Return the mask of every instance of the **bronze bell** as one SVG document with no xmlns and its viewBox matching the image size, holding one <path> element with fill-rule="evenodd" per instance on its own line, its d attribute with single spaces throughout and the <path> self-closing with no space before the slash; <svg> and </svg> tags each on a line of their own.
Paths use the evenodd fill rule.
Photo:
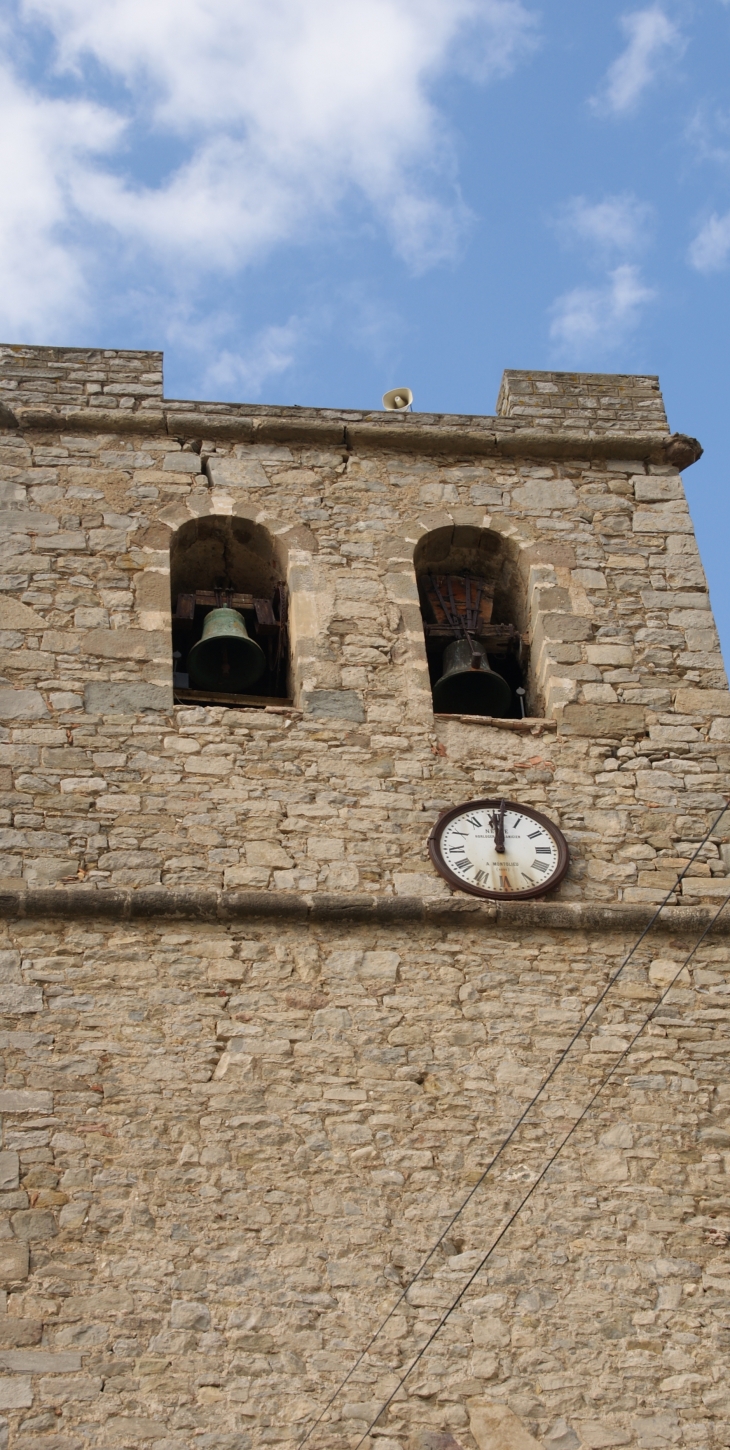
<svg viewBox="0 0 730 1450">
<path fill-rule="evenodd" d="M 240 694 L 260 678 L 266 667 L 266 658 L 260 646 L 249 637 L 243 617 L 236 609 L 221 607 L 210 611 L 204 619 L 202 637 L 189 651 L 187 666 L 191 684 L 196 689 L 222 693 Z"/>
<path fill-rule="evenodd" d="M 512 704 L 512 691 L 506 680 L 490 668 L 484 648 L 465 638 L 453 641 L 446 647 L 443 658 L 444 670 L 433 691 L 434 709 L 439 713 L 481 715 L 497 718 L 506 716 Z"/>
</svg>

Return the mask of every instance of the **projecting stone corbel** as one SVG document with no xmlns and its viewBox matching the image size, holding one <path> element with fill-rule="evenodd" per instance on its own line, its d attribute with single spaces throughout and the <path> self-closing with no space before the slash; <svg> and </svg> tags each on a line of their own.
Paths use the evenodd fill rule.
<svg viewBox="0 0 730 1450">
<path fill-rule="evenodd" d="M 681 471 L 698 461 L 704 451 L 698 440 L 687 435 L 678 433 L 670 436 L 663 445 L 663 452 L 667 463 Z"/>
</svg>

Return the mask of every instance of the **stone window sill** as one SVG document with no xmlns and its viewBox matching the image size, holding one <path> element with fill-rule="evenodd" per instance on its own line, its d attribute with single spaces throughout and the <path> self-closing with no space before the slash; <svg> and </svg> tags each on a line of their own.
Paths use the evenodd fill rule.
<svg viewBox="0 0 730 1450">
<path fill-rule="evenodd" d="M 557 721 L 539 717 L 528 717 L 521 719 L 508 719 L 482 716 L 435 713 L 434 719 L 441 722 L 454 721 L 469 725 L 485 726 L 525 734 L 540 735 L 545 732 L 557 732 Z"/>
</svg>

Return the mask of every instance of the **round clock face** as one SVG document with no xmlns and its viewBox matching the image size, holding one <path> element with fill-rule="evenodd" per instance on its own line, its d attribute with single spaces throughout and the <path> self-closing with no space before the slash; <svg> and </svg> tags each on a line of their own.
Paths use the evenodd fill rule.
<svg viewBox="0 0 730 1450">
<path fill-rule="evenodd" d="M 569 862 L 568 846 L 560 830 L 544 815 L 518 803 L 497 799 L 472 801 L 455 807 L 442 815 L 434 826 L 428 841 L 431 858 L 437 869 L 452 886 L 489 899 L 523 899 L 541 895 L 555 887 L 564 878 Z"/>
</svg>

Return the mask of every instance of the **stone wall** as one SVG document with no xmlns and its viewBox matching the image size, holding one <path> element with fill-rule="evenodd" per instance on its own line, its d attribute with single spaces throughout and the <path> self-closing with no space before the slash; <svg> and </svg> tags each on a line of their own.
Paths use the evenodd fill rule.
<svg viewBox="0 0 730 1450">
<path fill-rule="evenodd" d="M 658 377 L 654 376 L 547 373 L 508 370 L 504 373 L 496 409 L 499 415 L 534 421 L 539 419 L 541 426 L 558 431 L 572 429 L 617 432 L 626 427 L 635 429 L 638 423 L 648 430 L 669 432 Z"/>
<path fill-rule="evenodd" d="M 46 348 L 0 345 L 0 402 L 12 410 L 19 404 L 27 407 L 129 409 L 148 406 L 148 400 L 161 399 L 163 394 L 162 353 L 66 348 Z"/>
<path fill-rule="evenodd" d="M 15 1450 L 117 1445 L 244 1450 L 251 1444 L 294 1444 L 330 1396 L 473 1184 L 625 952 L 626 937 L 524 932 L 281 927 L 212 928 L 183 921 L 154 929 L 101 923 L 9 924 L 0 958 L 7 1027 L 1 1031 L 7 1072 L 2 1086 L 4 1234 L 0 1265 L 9 1293 L 0 1328 L 0 1404 L 16 1429 Z M 727 1424 L 727 1084 L 725 1080 L 728 948 L 705 944 L 674 995 L 567 1148 L 379 1427 L 389 1441 L 429 1450 L 428 1432 L 451 1433 L 465 1450 L 492 1443 L 472 1436 L 468 1427 L 482 1401 L 509 1408 L 547 1446 L 724 1444 Z M 687 942 L 672 936 L 642 952 L 499 1165 L 447 1238 L 343 1393 L 314 1443 L 354 1445 L 445 1308 L 460 1289 L 682 957 Z"/>
<path fill-rule="evenodd" d="M 673 889 L 728 794 L 730 697 L 680 474 L 700 446 L 667 430 L 657 379 L 506 373 L 495 418 L 446 418 L 164 401 L 159 354 L 0 348 L 0 920 L 0 1031 L 5 1055 L 0 1234 L 0 1406 L 18 1450 L 82 1450 L 149 1443 L 158 1450 L 248 1450 L 249 1445 L 298 1442 L 439 1234 L 659 903 L 673 901 L 542 1099 L 309 1443 L 353 1447 L 410 1359 L 646 1015 L 730 887 L 730 826 L 723 820 Z M 377 1429 L 381 1450 L 536 1450 L 565 1450 L 726 1444 L 730 1411 L 724 1376 L 728 1275 L 726 1040 L 728 948 L 713 932 Z M 245 710 L 172 704 L 169 559 L 174 532 L 193 519 L 212 529 L 246 521 L 266 528 L 291 594 L 291 705 Z M 516 565 L 529 666 L 526 722 L 433 718 L 413 559 L 419 541 L 438 530 L 491 531 Z M 550 900 L 501 913 L 453 893 L 433 870 L 424 843 L 440 808 L 495 793 L 538 807 L 563 827 L 573 855 L 569 875 Z"/>
</svg>

